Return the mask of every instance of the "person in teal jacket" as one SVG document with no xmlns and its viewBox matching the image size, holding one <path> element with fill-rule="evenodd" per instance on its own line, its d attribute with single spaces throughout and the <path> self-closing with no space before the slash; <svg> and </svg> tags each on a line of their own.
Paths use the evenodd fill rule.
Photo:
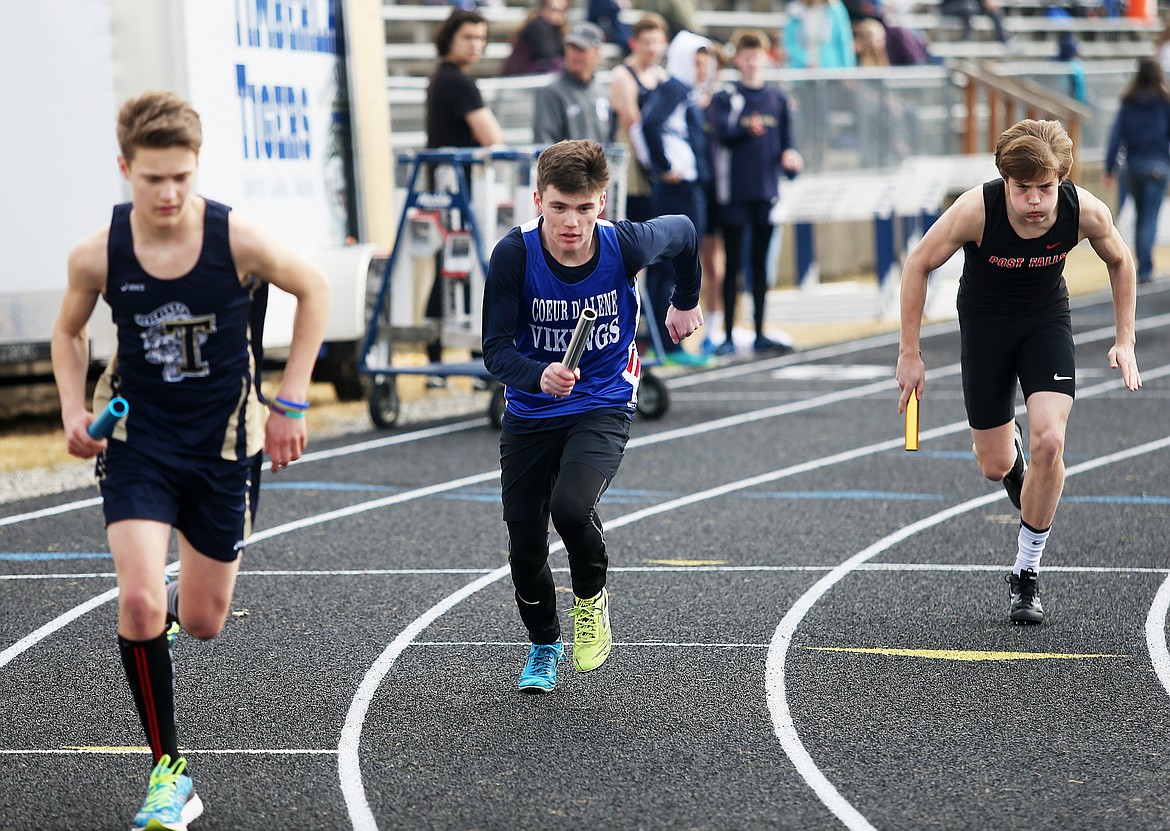
<svg viewBox="0 0 1170 831">
<path fill-rule="evenodd" d="M 797 0 L 787 6 L 788 21 L 783 29 L 783 39 L 788 58 L 788 67 L 797 69 L 810 68 L 839 68 L 857 66 L 851 23 L 847 10 L 841 0 Z"/>
</svg>

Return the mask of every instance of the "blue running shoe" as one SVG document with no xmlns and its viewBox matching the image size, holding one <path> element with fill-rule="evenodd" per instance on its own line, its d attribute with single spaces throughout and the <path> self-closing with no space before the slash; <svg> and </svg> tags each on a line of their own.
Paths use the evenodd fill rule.
<svg viewBox="0 0 1170 831">
<path fill-rule="evenodd" d="M 163 755 L 151 773 L 147 795 L 141 808 L 135 816 L 132 829 L 146 829 L 150 831 L 186 831 L 190 823 L 203 813 L 203 803 L 194 791 L 192 778 L 184 774 L 187 760 L 180 758 L 172 763 L 170 755 Z"/>
<path fill-rule="evenodd" d="M 666 352 L 663 361 L 666 366 L 675 366 L 691 368 L 706 368 L 712 365 L 712 357 L 705 355 L 699 355 L 691 353 L 683 349 Z"/>
<path fill-rule="evenodd" d="M 558 642 L 554 644 L 532 644 L 524 667 L 519 678 L 518 687 L 521 691 L 533 693 L 547 693 L 555 690 L 557 678 L 557 665 L 564 657 L 564 648 L 562 643 Z"/>
</svg>

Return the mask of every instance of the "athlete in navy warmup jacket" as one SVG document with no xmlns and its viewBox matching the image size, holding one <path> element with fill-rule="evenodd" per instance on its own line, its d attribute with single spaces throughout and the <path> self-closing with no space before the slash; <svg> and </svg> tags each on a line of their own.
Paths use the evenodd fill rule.
<svg viewBox="0 0 1170 831">
<path fill-rule="evenodd" d="M 592 141 L 563 141 L 540 153 L 535 204 L 541 216 L 509 232 L 494 248 L 488 270 L 483 308 L 483 349 L 486 368 L 506 386 L 501 451 L 503 516 L 508 528 L 511 568 L 518 607 L 532 643 L 518 686 L 524 691 L 549 692 L 556 685 L 556 665 L 563 655 L 553 579 L 548 564 L 548 526 L 550 518 L 566 546 L 574 594 L 574 665 L 580 672 L 598 668 L 608 656 L 611 644 L 606 583 L 608 556 L 596 504 L 618 470 L 635 407 L 640 365 L 635 338 L 639 307 L 635 275 L 651 262 L 669 259 L 678 277 L 665 317 L 668 334 L 676 344 L 701 326 L 699 244 L 694 224 L 685 216 L 665 216 L 645 223 L 600 221 L 609 174 L 603 147 Z M 561 361 L 582 309 L 596 310 L 597 318 L 579 366 L 572 372 Z"/>
</svg>

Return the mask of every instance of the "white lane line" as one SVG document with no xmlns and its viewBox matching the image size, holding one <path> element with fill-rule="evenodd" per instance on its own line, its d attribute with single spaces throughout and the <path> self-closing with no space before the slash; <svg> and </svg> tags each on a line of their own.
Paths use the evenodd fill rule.
<svg viewBox="0 0 1170 831">
<path fill-rule="evenodd" d="M 0 517 L 0 527 L 44 518 L 90 507 L 100 506 L 102 501 L 101 497 L 90 498 L 21 514 Z"/>
<path fill-rule="evenodd" d="M 27 755 L 145 755 L 152 752 L 148 747 L 72 747 L 51 749 L 0 749 L 0 755 L 22 756 Z M 200 749 L 182 748 L 183 755 L 242 755 L 265 756 L 309 755 L 336 756 L 338 751 L 334 748 L 320 749 L 267 749 L 263 748 L 237 749 Z"/>
<path fill-rule="evenodd" d="M 118 593 L 117 588 L 113 588 L 86 601 L 46 624 L 22 638 L 0 653 L 0 668 L 53 633 L 90 611 L 117 597 Z"/>
<path fill-rule="evenodd" d="M 638 648 L 642 647 L 653 648 L 653 647 L 695 649 L 718 649 L 729 648 L 766 649 L 771 645 L 767 643 L 737 642 L 628 642 L 614 641 L 612 646 Z M 414 641 L 410 646 L 415 647 L 527 647 L 531 644 L 527 641 L 515 642 L 485 641 Z"/>
<path fill-rule="evenodd" d="M 238 577 L 335 577 L 420 576 L 446 575 L 463 576 L 488 574 L 492 569 L 471 567 L 443 569 L 423 568 L 384 569 L 280 570 L 240 570 Z M 724 573 L 747 572 L 763 573 L 802 572 L 828 572 L 837 566 L 831 565 L 726 565 L 722 566 L 610 566 L 609 573 Z M 884 563 L 864 563 L 858 567 L 858 571 L 911 572 L 996 572 L 1005 570 L 1004 564 Z M 1101 566 L 1046 566 L 1045 572 L 1100 574 L 1139 574 L 1170 575 L 1170 568 Z M 50 580 L 111 579 L 116 577 L 115 572 L 86 574 L 60 573 L 16 575 L 0 575 L 0 580 Z M 570 570 L 566 567 L 553 567 L 552 572 L 568 574 Z"/>
<path fill-rule="evenodd" d="M 1145 626 L 1146 640 L 1152 666 L 1165 691 L 1170 695 L 1170 650 L 1167 646 L 1166 620 L 1170 602 L 1170 577 L 1161 584 L 1148 613 Z"/>
<path fill-rule="evenodd" d="M 776 734 L 784 749 L 802 777 L 826 807 L 851 831 L 873 831 L 874 827 L 835 787 L 820 770 L 800 740 L 788 703 L 785 675 L 787 655 L 793 636 L 804 617 L 829 590 L 866 561 L 919 532 L 935 526 L 955 517 L 1007 497 L 1005 492 L 990 494 L 956 505 L 904 527 L 872 544 L 843 562 L 815 583 L 787 612 L 775 631 L 768 654 L 765 669 L 765 683 L 768 705 Z M 1170 436 L 1111 454 L 1068 468 L 1066 478 L 1107 465 L 1170 447 Z"/>
<path fill-rule="evenodd" d="M 430 438 L 445 436 L 454 433 L 487 426 L 489 422 L 487 418 L 478 418 L 454 423 L 356 443 L 326 450 L 309 452 L 303 455 L 293 465 L 308 463 L 330 459 Z"/>
<path fill-rule="evenodd" d="M 382 680 L 401 653 L 415 637 L 440 616 L 466 598 L 509 574 L 509 566 L 504 566 L 459 589 L 433 606 L 401 632 L 367 671 L 352 700 L 343 724 L 338 746 L 338 770 L 342 794 L 354 829 L 377 829 L 377 823 L 367 801 L 360 768 L 360 742 L 363 725 L 371 703 Z"/>
</svg>

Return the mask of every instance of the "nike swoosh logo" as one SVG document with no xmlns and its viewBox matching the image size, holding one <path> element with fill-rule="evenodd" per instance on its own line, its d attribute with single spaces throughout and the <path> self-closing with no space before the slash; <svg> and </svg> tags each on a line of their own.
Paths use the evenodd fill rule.
<svg viewBox="0 0 1170 831">
<path fill-rule="evenodd" d="M 1053 378 L 1055 381 L 1072 380 L 1073 376 L 1062 376 L 1058 374 L 1054 374 Z"/>
<path fill-rule="evenodd" d="M 1058 243 L 1046 245 L 1046 250 L 1050 250 L 1061 245 L 1063 243 L 1058 242 Z"/>
</svg>

